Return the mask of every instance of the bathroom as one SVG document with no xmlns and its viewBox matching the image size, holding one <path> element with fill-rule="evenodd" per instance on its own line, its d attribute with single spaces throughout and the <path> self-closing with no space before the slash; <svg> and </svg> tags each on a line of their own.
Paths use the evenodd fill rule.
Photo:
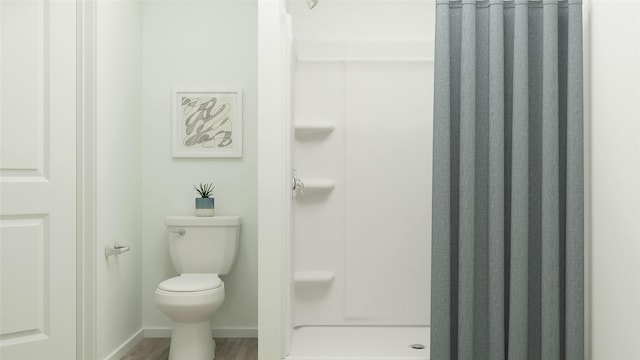
<svg viewBox="0 0 640 360">
<path fill-rule="evenodd" d="M 2 29 L 3 120 L 6 116 L 9 88 L 5 84 L 6 71 L 15 65 L 30 69 L 39 64 L 35 61 L 16 64 L 10 50 L 23 52 L 21 58 L 29 58 L 38 47 L 19 48 L 16 42 L 8 43 L 8 36 L 22 31 L 24 42 L 39 43 L 43 26 L 37 20 L 66 10 L 73 17 L 78 10 L 83 16 L 82 46 L 83 98 L 76 101 L 83 106 L 84 118 L 77 130 L 82 132 L 82 161 L 78 166 L 78 226 L 82 226 L 78 244 L 69 244 L 78 250 L 77 307 L 84 310 L 76 315 L 78 336 L 65 348 L 75 356 L 59 355 L 57 359 L 119 359 L 143 338 L 170 338 L 172 322 L 154 304 L 154 292 L 160 282 L 176 275 L 169 253 L 165 216 L 194 215 L 194 200 L 198 195 L 192 188 L 200 183 L 213 183 L 216 215 L 237 215 L 243 218 L 238 253 L 233 270 L 225 279 L 226 302 L 212 323 L 213 336 L 231 338 L 257 338 L 257 241 L 257 2 L 195 1 L 148 1 L 12 2 L 1 1 Z M 243 141 L 242 157 L 198 158 L 172 157 L 172 91 L 176 89 L 221 91 L 242 89 Z M 3 243 L 3 274 L 10 272 L 7 256 L 28 257 L 23 252 L 31 248 Z M 116 242 L 131 251 L 105 258 L 105 247 L 113 247 Z M 66 263 L 75 261 L 73 247 L 56 254 Z M 203 37 L 188 34 L 219 34 L 212 45 L 202 46 Z M 40 305 L 22 300 L 21 311 L 32 311 Z M 68 49 L 64 59 L 74 66 L 72 49 Z M 3 209 L 10 200 L 3 182 Z M 18 283 L 16 291 L 39 292 L 39 287 L 24 289 Z M 226 56 L 217 56 L 217 45 L 226 50 Z M 2 349 L 2 358 L 12 358 L 7 352 L 11 345 Z M 10 21 L 22 14 L 31 21 Z M 4 294 L 9 294 L 3 287 L 3 303 L 10 307 Z M 53 359 L 47 352 L 36 357 Z M 58 267 L 53 256 L 49 268 Z M 4 334 L 2 342 L 14 340 Z M 35 76 L 26 83 L 37 84 Z M 3 309 L 3 326 L 8 319 Z M 33 326 L 19 323 L 15 326 Z"/>
<path fill-rule="evenodd" d="M 303 354 L 295 334 L 300 325 L 339 325 L 346 330 L 359 326 L 375 330 L 404 327 L 419 331 L 402 339 L 402 353 L 416 351 L 406 359 L 429 359 L 414 344 L 429 346 L 430 292 L 431 173 L 435 0 L 322 0 L 318 2 L 261 0 L 23 2 L 3 0 L 0 4 L 2 127 L 2 228 L 0 268 L 2 272 L 1 358 L 120 359 L 145 338 L 170 338 L 171 322 L 154 304 L 154 292 L 160 282 L 176 275 L 169 253 L 165 216 L 194 214 L 195 183 L 214 182 L 215 214 L 242 216 L 238 255 L 230 274 L 223 277 L 227 299 L 210 321 L 214 338 L 258 338 L 260 360 L 284 359 L 291 354 L 314 359 L 339 359 L 362 349 L 343 349 L 343 354 Z M 640 201 L 639 128 L 640 74 L 640 2 L 583 0 L 585 281 L 585 359 L 640 359 L 640 323 L 638 274 Z M 242 157 L 175 157 L 172 151 L 172 94 L 177 90 L 242 91 Z M 385 134 L 345 120 L 372 120 L 382 127 L 390 110 L 370 108 L 371 100 L 399 104 L 395 114 L 412 122 L 392 135 L 409 137 L 391 146 L 377 147 Z M 372 307 L 387 319 L 344 323 L 341 300 L 347 295 L 336 291 L 349 291 L 380 298 Z M 10 353 L 16 344 L 43 343 L 43 335 L 63 321 L 73 324 L 56 353 L 37 348 L 27 357 Z M 401 235 L 423 239 L 402 250 L 385 241 L 395 230 L 382 222 L 403 222 Z M 293 284 L 297 270 L 313 270 L 331 284 Z M 355 344 L 359 338 L 332 331 L 319 347 L 336 351 L 338 341 Z M 50 126 L 39 118 L 50 108 L 52 121 L 64 110 L 73 115 L 72 124 Z M 48 200 L 38 209 L 23 207 L 21 189 Z M 347 288 L 340 266 L 360 266 L 361 277 Z M 332 130 L 304 136 L 293 124 L 328 125 Z M 60 167 L 70 174 L 64 189 L 41 179 L 57 174 Z M 32 107 L 16 94 L 20 91 L 37 92 L 41 106 Z M 105 258 L 104 249 L 117 243 L 129 247 L 130 251 Z M 306 187 L 304 194 L 292 192 L 292 168 Z M 6 122 L 18 109 L 36 122 Z M 338 243 L 348 230 L 362 233 L 353 243 Z M 59 167 L 46 155 L 64 152 L 68 161 Z M 392 355 L 359 353 L 355 358 L 399 359 Z M 56 224 L 56 211 L 73 215 L 63 224 Z M 378 159 L 381 170 L 366 160 L 369 151 Z M 384 234 L 366 233 L 368 221 Z M 319 246 L 304 253 L 303 239 Z M 330 270 L 317 252 L 339 267 Z M 58 75 L 70 73 L 75 81 L 63 82 Z M 31 84 L 21 90 L 9 87 L 15 83 Z M 317 297 L 333 303 L 316 307 Z M 396 257 L 381 265 L 381 254 Z M 20 69 L 18 82 L 8 69 Z M 345 201 L 370 207 L 344 207 Z M 59 314 L 50 309 L 67 302 Z M 380 234 L 370 248 L 365 241 Z M 64 109 L 55 105 L 67 102 L 75 104 Z M 367 352 L 379 344 L 365 342 Z M 347 161 L 364 160 L 348 168 Z M 10 242 L 17 236 L 30 242 Z M 7 279 L 18 270 L 24 276 Z M 377 278 L 367 282 L 367 270 Z M 35 177 L 21 184 L 16 178 Z"/>
</svg>

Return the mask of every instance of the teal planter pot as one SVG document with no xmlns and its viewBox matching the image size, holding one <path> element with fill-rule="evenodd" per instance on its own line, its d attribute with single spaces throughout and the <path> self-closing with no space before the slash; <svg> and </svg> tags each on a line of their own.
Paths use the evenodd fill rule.
<svg viewBox="0 0 640 360">
<path fill-rule="evenodd" d="M 196 216 L 201 217 L 209 217 L 214 216 L 214 198 L 196 198 L 195 201 L 196 212 Z"/>
</svg>

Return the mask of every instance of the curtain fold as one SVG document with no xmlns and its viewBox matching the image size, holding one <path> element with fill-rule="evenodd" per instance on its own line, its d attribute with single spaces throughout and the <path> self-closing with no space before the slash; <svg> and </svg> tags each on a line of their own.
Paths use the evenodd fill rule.
<svg viewBox="0 0 640 360">
<path fill-rule="evenodd" d="M 583 232 L 582 25 L 580 0 L 449 1 L 438 0 L 436 12 L 432 256 L 431 358 L 435 360 L 464 359 L 559 359 L 583 359 Z"/>
</svg>

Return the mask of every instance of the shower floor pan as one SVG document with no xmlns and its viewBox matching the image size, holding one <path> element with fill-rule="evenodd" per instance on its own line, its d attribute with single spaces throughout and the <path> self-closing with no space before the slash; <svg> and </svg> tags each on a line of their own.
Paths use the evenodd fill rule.
<svg viewBox="0 0 640 360">
<path fill-rule="evenodd" d="M 291 360 L 429 360 L 429 348 L 430 328 L 425 326 L 302 326 L 294 329 L 292 339 L 290 352 L 286 359 Z"/>
</svg>

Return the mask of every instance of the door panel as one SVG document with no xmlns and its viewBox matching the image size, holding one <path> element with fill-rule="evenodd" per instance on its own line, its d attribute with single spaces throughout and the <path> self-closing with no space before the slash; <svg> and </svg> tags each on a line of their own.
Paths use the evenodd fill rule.
<svg viewBox="0 0 640 360">
<path fill-rule="evenodd" d="M 76 64 L 76 5 L 74 1 L 27 1 L 1 0 L 0 5 L 0 290 L 0 356 L 3 360 L 18 359 L 74 359 L 76 350 Z"/>
</svg>

